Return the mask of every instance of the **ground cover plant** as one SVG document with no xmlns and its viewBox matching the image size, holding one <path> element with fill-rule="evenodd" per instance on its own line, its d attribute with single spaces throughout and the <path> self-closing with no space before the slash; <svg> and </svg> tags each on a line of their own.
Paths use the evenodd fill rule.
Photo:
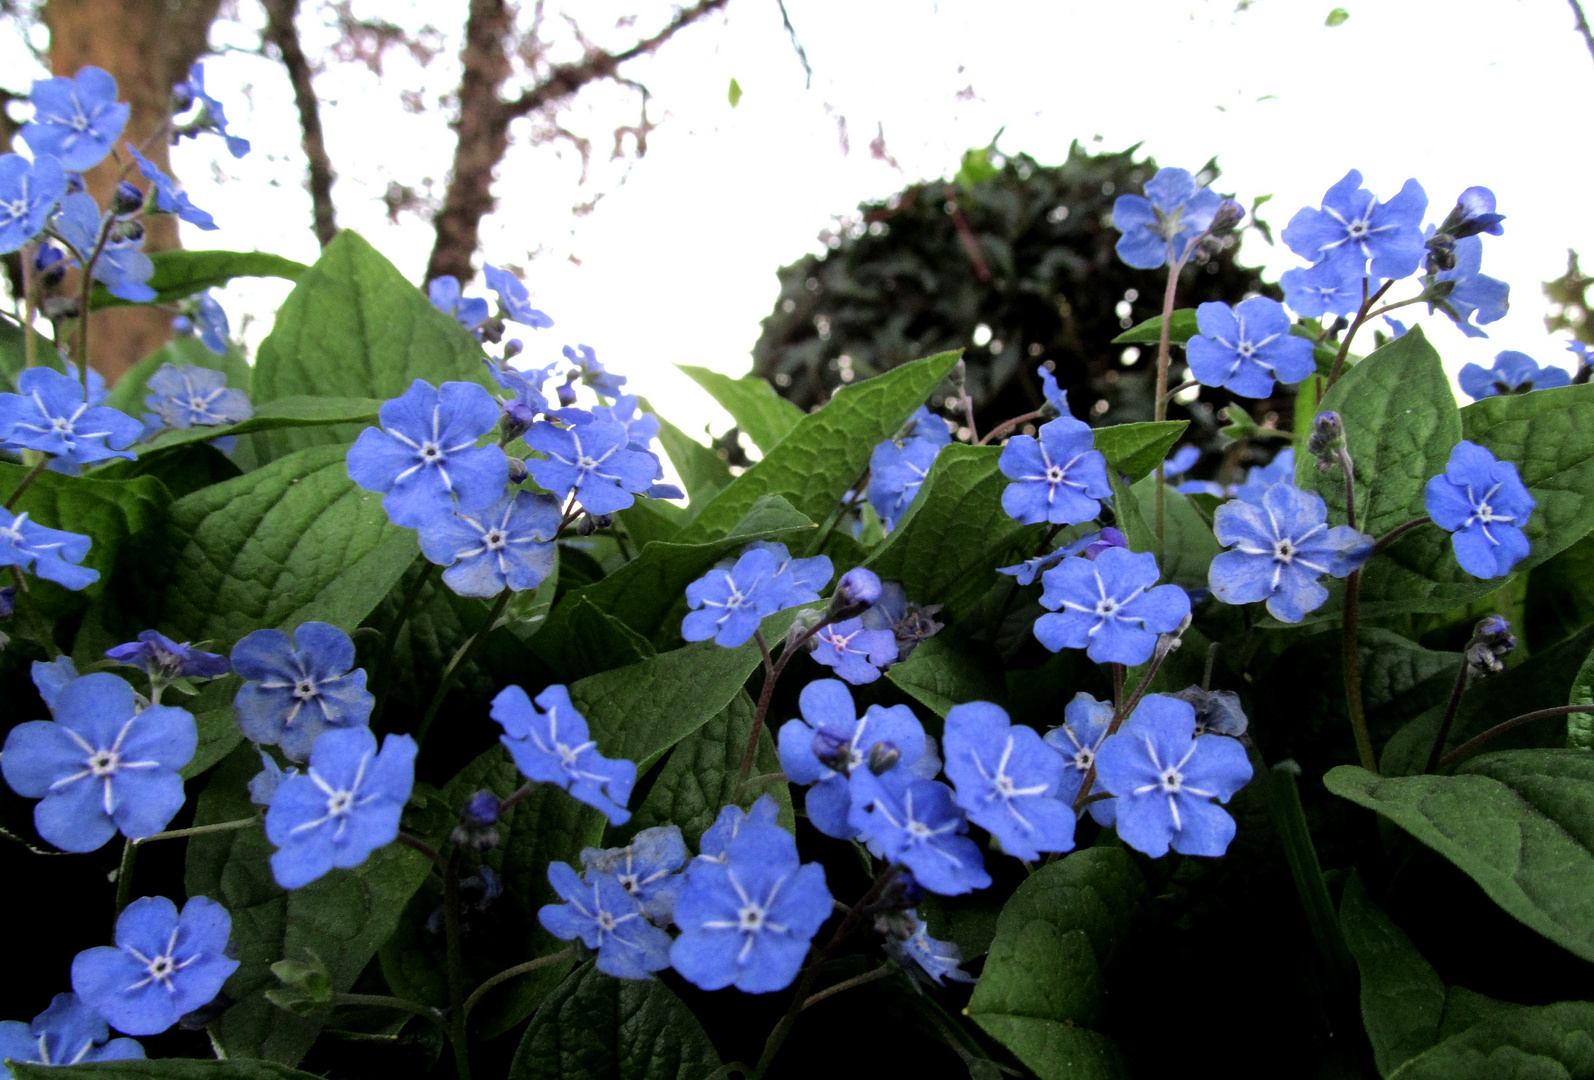
<svg viewBox="0 0 1594 1080">
<path fill-rule="evenodd" d="M 1077 417 L 1051 369 L 1033 372 L 1043 405 L 981 432 L 955 351 L 840 386 L 805 413 L 760 379 L 702 378 L 761 455 L 738 469 L 679 431 L 586 344 L 530 367 L 523 341 L 558 331 L 515 274 L 487 264 L 484 290 L 446 276 L 419 290 L 362 238 L 345 231 L 309 267 L 261 253 L 139 251 L 145 215 L 213 221 L 120 134 L 127 114 L 108 75 L 93 68 L 35 85 L 24 155 L 0 157 L 0 248 L 22 258 L 21 318 L 0 323 L 0 533 L 5 864 L 19 935 L 8 993 L 35 1002 L 0 1026 L 0 1057 L 13 1076 L 229 1078 L 396 1075 L 721 1079 L 904 1068 L 1050 1078 L 1158 1075 L 1208 1055 L 1236 1073 L 1461 1077 L 1594 1075 L 1594 860 L 1593 395 L 1582 355 L 1572 372 L 1512 351 L 1461 372 L 1461 407 L 1413 311 L 1479 334 L 1506 309 L 1508 286 L 1481 273 L 1487 245 L 1509 241 L 1492 193 L 1477 186 L 1433 207 L 1415 179 L 1382 198 L 1352 169 L 1279 232 L 1304 265 L 1282 275 L 1283 302 L 1258 294 L 1179 307 L 1180 271 L 1219 252 L 1245 212 L 1190 171 L 1164 167 L 1110 208 L 1119 259 L 1167 274 L 1162 313 L 1114 342 L 1157 351 L 1152 419 L 1095 427 Z M 108 389 L 93 373 L 87 311 L 120 302 L 171 306 L 183 336 Z M 210 286 L 259 273 L 296 282 L 252 364 L 240 358 Z M 216 137 L 247 154 L 196 70 L 176 91 L 169 137 Z M 1234 400 L 1223 432 L 1197 444 L 1168 403 L 1209 387 Z M 74 175 L 114 154 L 145 181 L 99 207 Z M 1271 424 L 1244 409 L 1293 384 L 1295 413 Z"/>
</svg>

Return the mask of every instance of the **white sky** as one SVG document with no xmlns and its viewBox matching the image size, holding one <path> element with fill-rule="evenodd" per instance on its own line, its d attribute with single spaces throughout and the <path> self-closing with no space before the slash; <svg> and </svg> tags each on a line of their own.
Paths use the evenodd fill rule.
<svg viewBox="0 0 1594 1080">
<path fill-rule="evenodd" d="M 1504 237 L 1485 237 L 1484 272 L 1511 282 L 1512 312 L 1481 341 L 1468 341 L 1441 315 L 1420 317 L 1451 371 L 1509 348 L 1570 368 L 1562 342 L 1546 336 L 1541 282 L 1563 273 L 1567 246 L 1594 254 L 1594 217 L 1582 211 L 1581 192 L 1594 161 L 1582 114 L 1594 85 L 1594 65 L 1561 0 L 1345 0 L 1349 21 L 1327 29 L 1328 0 L 1141 0 L 1067 2 L 788 0 L 787 7 L 815 72 L 810 90 L 772 0 L 732 0 L 725 15 L 711 17 L 624 70 L 651 90 L 654 130 L 640 162 L 607 163 L 614 126 L 635 121 L 634 94 L 602 88 L 562 121 L 594 139 L 593 174 L 585 186 L 569 144 L 529 146 L 524 123 L 499 176 L 500 211 L 486 222 L 482 259 L 523 266 L 533 298 L 557 323 L 528 342 L 528 360 L 551 361 L 565 343 L 584 342 L 681 427 L 698 432 L 714 413 L 708 399 L 670 365 L 693 362 L 738 375 L 779 292 L 775 268 L 813 250 L 831 219 L 914 181 L 953 173 L 962 152 L 1006 128 L 998 147 L 1057 163 L 1074 137 L 1114 150 L 1138 141 L 1163 164 L 1196 168 L 1216 153 L 1225 172 L 1218 186 L 1245 202 L 1273 193 L 1262 214 L 1277 230 L 1354 165 L 1384 198 L 1414 175 L 1430 194 L 1429 220 L 1439 221 L 1465 186 L 1490 186 L 1507 218 Z M 395 49 L 380 81 L 359 64 L 334 65 L 316 80 L 339 182 L 335 190 L 340 225 L 358 229 L 412 278 L 421 276 L 433 232 L 413 214 L 389 224 L 380 198 L 390 179 L 441 186 L 453 145 L 438 98 L 454 89 L 464 0 L 414 7 L 447 33 L 440 56 L 425 68 Z M 310 262 L 315 256 L 295 112 L 281 67 L 244 51 L 229 51 L 207 63 L 207 83 L 256 152 L 236 163 L 212 139 L 177 147 L 173 164 L 193 196 L 223 227 L 208 235 L 184 227 L 188 246 L 271 250 Z M 286 288 L 247 284 L 221 294 L 237 326 L 246 314 L 265 320 Z M 612 29 L 615 15 L 642 4 L 583 0 L 582 27 L 606 43 L 623 43 L 638 30 Z M 239 23 L 217 23 L 214 47 L 256 49 L 258 14 L 242 3 Z M 1251 237 L 1242 255 L 1275 275 L 1300 261 Z M 311 15 L 301 25 L 312 55 L 335 36 Z M 902 172 L 871 157 L 868 145 L 879 129 Z M 650 33 L 670 10 L 651 2 L 636 28 Z M 399 93 L 419 91 L 429 111 L 406 113 Z M 405 3 L 355 4 L 394 19 Z M 745 90 L 738 109 L 726 101 L 732 76 Z M 594 212 L 577 218 L 570 208 L 603 194 Z M 851 152 L 838 136 L 844 116 Z"/>
</svg>

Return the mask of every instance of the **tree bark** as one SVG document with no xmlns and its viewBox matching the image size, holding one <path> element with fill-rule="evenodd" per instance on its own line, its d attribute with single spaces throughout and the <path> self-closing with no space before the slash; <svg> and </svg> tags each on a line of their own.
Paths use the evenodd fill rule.
<svg viewBox="0 0 1594 1080">
<path fill-rule="evenodd" d="M 51 35 L 50 62 L 53 74 L 71 76 L 86 64 L 100 67 L 116 78 L 121 99 L 130 105 L 130 117 L 116 151 L 124 161 L 130 160 L 122 143 L 130 142 L 170 175 L 169 140 L 148 140 L 170 117 L 171 86 L 185 77 L 189 66 L 204 52 L 219 0 L 51 0 L 42 9 L 42 18 Z M 111 383 L 135 363 L 171 338 L 170 314 L 149 308 L 131 307 L 97 312 L 90 319 L 90 350 L 93 364 Z M 180 248 L 176 217 L 160 215 L 148 218 L 143 250 L 151 252 Z M 121 166 L 109 157 L 85 175 L 88 190 L 104 207 L 121 175 Z M 135 170 L 130 178 L 142 188 L 149 186 Z"/>
<path fill-rule="evenodd" d="M 578 62 L 554 66 L 538 83 L 508 101 L 499 92 L 510 71 L 508 46 L 514 20 L 503 0 L 471 0 L 463 54 L 456 152 L 442 208 L 434 218 L 436 236 L 426 272 L 426 280 L 449 274 L 465 282 L 473 275 L 472 260 L 480 241 L 480 223 L 496 206 L 492 192 L 493 176 L 508 147 L 509 124 L 515 119 L 551 105 L 574 94 L 590 82 L 615 77 L 622 63 L 654 52 L 680 30 L 725 5 L 729 0 L 704 0 L 680 10 L 661 31 L 618 53 L 594 51 Z"/>
<path fill-rule="evenodd" d="M 312 201 L 314 231 L 321 246 L 326 247 L 337 233 L 331 190 L 336 177 L 326 148 L 317 99 L 313 86 L 311 66 L 302 49 L 295 22 L 300 5 L 299 0 L 262 0 L 268 19 L 264 40 L 276 47 L 292 84 L 302 132 L 302 145 L 307 157 L 307 185 Z"/>
</svg>

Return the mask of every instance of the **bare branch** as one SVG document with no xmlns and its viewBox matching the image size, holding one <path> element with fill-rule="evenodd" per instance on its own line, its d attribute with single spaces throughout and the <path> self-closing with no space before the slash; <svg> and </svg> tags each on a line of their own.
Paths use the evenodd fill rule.
<svg viewBox="0 0 1594 1080">
<path fill-rule="evenodd" d="M 325 144 L 317 97 L 313 88 L 311 67 L 302 49 L 296 26 L 299 0 L 263 0 L 268 22 L 263 37 L 265 42 L 275 46 L 292 84 L 302 131 L 302 143 L 307 159 L 309 191 L 312 199 L 314 231 L 321 246 L 326 247 L 337 233 L 331 190 L 336 177 Z"/>
</svg>

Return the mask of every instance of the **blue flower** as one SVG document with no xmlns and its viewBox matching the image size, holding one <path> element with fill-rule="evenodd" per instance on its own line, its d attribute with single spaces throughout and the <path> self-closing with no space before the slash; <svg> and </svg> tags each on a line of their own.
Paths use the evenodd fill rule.
<svg viewBox="0 0 1594 1080">
<path fill-rule="evenodd" d="M 979 847 L 965 835 L 968 823 L 949 786 L 932 780 L 920 779 L 911 771 L 897 766 L 878 775 L 868 768 L 857 769 L 849 779 L 852 802 L 849 821 L 861 838 L 890 862 L 904 864 L 925 888 L 944 895 L 958 895 L 991 885 Z"/>
<path fill-rule="evenodd" d="M 1529 392 L 1535 389 L 1557 388 L 1571 385 L 1571 375 L 1563 369 L 1549 366 L 1542 368 L 1530 357 L 1518 351 L 1504 351 L 1497 354 L 1493 368 L 1485 369 L 1477 363 L 1469 363 L 1460 370 L 1458 380 L 1463 391 L 1476 401 L 1495 396 Z"/>
<path fill-rule="evenodd" d="M 584 848 L 580 856 L 585 873 L 610 875 L 639 903 L 649 919 L 663 927 L 671 922 L 675 899 L 684 880 L 679 873 L 687 858 L 687 849 L 679 827 L 672 824 L 640 830 L 626 847 L 606 849 Z"/>
<path fill-rule="evenodd" d="M 1449 281 L 1455 283 L 1446 297 L 1430 304 L 1430 311 L 1437 308 L 1445 312 L 1466 336 L 1480 338 L 1489 336 L 1478 326 L 1490 324 L 1504 317 L 1508 313 L 1510 286 L 1505 282 L 1481 273 L 1482 243 L 1480 236 L 1469 236 L 1454 243 L 1455 266 L 1450 269 L 1437 272 L 1435 281 Z M 1475 314 L 1477 327 L 1470 321 Z"/>
<path fill-rule="evenodd" d="M 564 346 L 561 353 L 577 368 L 569 374 L 569 378 L 578 378 L 582 383 L 609 398 L 617 398 L 623 394 L 623 384 L 627 382 L 626 377 L 607 372 L 603 364 L 596 359 L 595 350 L 590 346 L 582 344 L 575 347 Z"/>
<path fill-rule="evenodd" d="M 1066 392 L 1060 388 L 1053 372 L 1043 365 L 1037 369 L 1037 373 L 1042 383 L 1042 395 L 1045 402 L 1061 416 L 1070 416 L 1071 412 L 1068 405 Z"/>
<path fill-rule="evenodd" d="M 193 204 L 189 196 L 175 180 L 166 174 L 153 162 L 143 156 L 132 144 L 128 142 L 127 148 L 132 155 L 140 172 L 151 184 L 154 190 L 157 210 L 164 214 L 175 214 L 182 220 L 204 230 L 214 230 L 218 228 L 211 214 Z"/>
<path fill-rule="evenodd" d="M 1327 508 L 1321 496 L 1281 482 L 1268 488 L 1259 504 L 1236 499 L 1221 505 L 1215 513 L 1214 531 L 1221 545 L 1233 549 L 1216 555 L 1209 569 L 1209 584 L 1216 599 L 1234 605 L 1266 600 L 1268 612 L 1281 621 L 1295 623 L 1327 601 L 1328 591 L 1318 580 L 1324 574 L 1342 578 L 1360 567 L 1370 556 L 1374 539 L 1347 526 L 1327 527 Z"/>
<path fill-rule="evenodd" d="M 779 811 L 779 806 L 770 794 L 760 796 L 749 810 L 744 812 L 740 807 L 733 805 L 723 807 L 712 826 L 703 833 L 699 843 L 700 853 L 696 861 L 725 862 L 727 847 L 747 824 L 776 824 Z"/>
<path fill-rule="evenodd" d="M 777 542 L 760 541 L 750 545 L 747 550 L 762 549 L 772 555 L 776 561 L 776 569 L 763 594 L 766 601 L 764 614 L 772 614 L 776 611 L 819 601 L 819 591 L 829 583 L 834 574 L 833 566 L 829 557 L 823 555 L 793 559 L 785 545 Z M 720 564 L 722 568 L 733 564 L 727 561 Z"/>
<path fill-rule="evenodd" d="M 1117 796 L 1116 832 L 1127 845 L 1152 857 L 1164 856 L 1170 847 L 1184 855 L 1222 856 L 1235 833 L 1234 819 L 1211 800 L 1226 801 L 1252 778 L 1252 767 L 1244 747 L 1233 739 L 1212 735 L 1195 737 L 1195 711 L 1189 704 L 1166 695 L 1152 694 L 1143 699 L 1123 727 L 1103 744 L 1096 757 L 1097 779 L 1103 789 Z"/>
<path fill-rule="evenodd" d="M 433 279 L 428 284 L 429 300 L 435 308 L 453 317 L 468 329 L 476 329 L 490 317 L 490 307 L 486 299 L 477 297 L 466 298 L 462 294 L 460 282 L 453 275 L 444 275 Z"/>
<path fill-rule="evenodd" d="M 1268 489 L 1277 484 L 1292 483 L 1295 475 L 1295 452 L 1292 446 L 1278 452 L 1272 461 L 1264 466 L 1254 466 L 1248 470 L 1245 481 L 1234 490 L 1233 497 L 1257 506 L 1261 506 L 1263 497 Z"/>
<path fill-rule="evenodd" d="M 50 662 L 34 661 L 31 666 L 30 675 L 41 698 L 53 714 L 57 698 L 64 687 L 79 676 L 71 657 L 64 655 Z"/>
<path fill-rule="evenodd" d="M 1122 233 L 1116 245 L 1117 254 L 1126 265 L 1141 269 L 1154 269 L 1183 258 L 1190 243 L 1208 230 L 1222 201 L 1216 193 L 1198 183 L 1188 171 L 1177 168 L 1162 168 L 1145 185 L 1146 197 L 1124 194 L 1115 199 L 1112 225 Z"/>
<path fill-rule="evenodd" d="M 125 241 L 112 238 L 103 245 L 93 267 L 92 279 L 102 282 L 113 296 L 137 303 L 155 300 L 158 293 L 147 284 L 154 272 L 154 264 L 138 247 L 140 241 Z M 84 191 L 65 195 L 54 219 L 55 229 L 74 249 L 81 258 L 90 258 L 99 242 L 102 228 L 105 224 L 96 201 Z"/>
<path fill-rule="evenodd" d="M 1063 757 L 1029 727 L 1011 724 L 1006 712 L 994 704 L 976 701 L 954 706 L 946 716 L 943 744 L 946 776 L 956 790 L 956 800 L 973 821 L 994 835 L 1008 854 L 1025 861 L 1037 859 L 1041 852 L 1065 852 L 1073 849 L 1075 818 L 1071 805 L 1057 799 L 1066 764 Z"/>
<path fill-rule="evenodd" d="M 1077 693 L 1065 708 L 1063 725 L 1046 733 L 1042 740 L 1061 754 L 1065 761 L 1065 769 L 1057 790 L 1057 798 L 1071 807 L 1077 797 L 1086 776 L 1095 765 L 1096 755 L 1108 734 L 1114 714 L 1114 704 L 1097 700 L 1091 695 L 1082 691 Z M 1089 803 L 1086 809 L 1097 823 L 1104 826 L 1113 824 L 1116 814 L 1116 800 L 1106 799 Z"/>
<path fill-rule="evenodd" d="M 273 794 L 265 818 L 265 836 L 278 849 L 270 858 L 274 878 L 283 889 L 298 889 L 336 868 L 352 868 L 364 862 L 372 852 L 394 841 L 398 834 L 401 813 L 412 791 L 417 743 L 408 735 L 386 735 L 379 752 L 375 735 L 366 727 L 327 730 L 315 742 L 306 771 L 283 778 Z"/>
<path fill-rule="evenodd" d="M 444 567 L 443 581 L 460 596 L 493 598 L 507 588 L 517 591 L 534 589 L 553 572 L 555 563 L 554 540 L 561 521 L 560 503 L 550 495 L 511 491 L 492 506 L 477 512 L 459 512 L 425 522 L 419 529 L 420 547 L 428 560 Z"/>
<path fill-rule="evenodd" d="M 164 363 L 147 384 L 151 393 L 144 398 L 144 406 L 152 410 L 165 428 L 182 429 L 198 426 L 215 426 L 239 423 L 253 416 L 252 404 L 244 391 L 226 386 L 226 375 L 218 370 Z"/>
<path fill-rule="evenodd" d="M 182 781 L 176 772 L 190 761 L 197 746 L 197 729 L 192 715 L 183 709 L 154 705 L 138 710 L 132 686 L 112 674 L 96 673 L 78 678 L 59 690 L 51 710 L 55 720 L 20 723 L 8 733 L 0 763 L 6 782 L 22 797 L 40 799 L 33 816 L 40 836 L 61 850 L 83 852 L 99 849 L 119 830 L 128 838 L 141 838 L 161 831 L 184 804 Z"/>
<path fill-rule="evenodd" d="M 650 454 L 629 449 L 629 435 L 622 423 L 595 419 L 590 423 L 564 428 L 550 423 L 536 423 L 525 433 L 526 444 L 547 457 L 526 461 L 532 477 L 540 486 L 562 497 L 574 492 L 582 507 L 592 514 L 606 514 L 625 509 L 634 504 L 634 494 L 646 491 L 657 476 L 659 462 Z"/>
<path fill-rule="evenodd" d="M 553 320 L 543 312 L 531 307 L 528 292 L 523 283 L 512 273 L 484 263 L 484 276 L 487 286 L 497 294 L 504 317 L 511 321 L 536 329 L 547 328 L 553 326 Z"/>
<path fill-rule="evenodd" d="M 141 668 L 153 680 L 164 682 L 180 677 L 211 679 L 230 673 L 232 667 L 226 657 L 194 648 L 187 643 L 177 643 L 154 630 L 146 630 L 139 633 L 136 640 L 107 650 L 103 655 L 117 663 Z"/>
<path fill-rule="evenodd" d="M 929 937 L 928 927 L 915 910 L 910 909 L 903 913 L 912 920 L 913 929 L 905 939 L 887 938 L 884 945 L 886 953 L 906 969 L 910 963 L 937 985 L 943 985 L 944 978 L 959 982 L 973 982 L 975 978 L 961 969 L 962 956 L 960 948 L 954 942 L 944 942 Z"/>
<path fill-rule="evenodd" d="M 505 728 L 500 740 L 509 750 L 519 770 L 530 780 L 551 783 L 569 792 L 575 799 L 603 811 L 614 825 L 624 824 L 631 817 L 625 807 L 636 779 L 636 765 L 629 760 L 604 758 L 589 737 L 587 722 L 575 708 L 564 685 L 550 685 L 536 699 L 536 709 L 524 690 L 516 685 L 508 686 L 492 700 L 491 717 Z"/>
<path fill-rule="evenodd" d="M 13 515 L 10 511 L 0 508 L 0 565 L 10 565 L 25 569 L 32 565 L 35 575 L 74 590 L 80 590 L 100 579 L 99 571 L 78 565 L 91 547 L 90 537 L 41 526 L 31 521 L 26 511 Z"/>
<path fill-rule="evenodd" d="M 499 405 L 484 388 L 474 383 L 446 382 L 438 389 L 419 379 L 400 397 L 384 402 L 379 413 L 382 429 L 366 427 L 347 454 L 349 477 L 364 489 L 385 493 L 384 507 L 394 523 L 413 528 L 453 512 L 455 505 L 467 511 L 482 510 L 499 500 L 508 481 L 508 464 L 502 449 L 496 446 L 476 447 L 476 441 L 493 430 L 500 415 Z"/>
<path fill-rule="evenodd" d="M 223 137 L 230 153 L 236 160 L 246 156 L 250 149 L 250 143 L 247 139 L 229 134 L 223 105 L 205 92 L 202 62 L 191 65 L 188 80 L 173 86 L 173 96 L 178 108 L 185 110 L 196 101 L 201 105 L 195 118 L 175 129 L 178 137 L 196 137 L 200 131 L 213 132 Z"/>
<path fill-rule="evenodd" d="M 777 744 L 782 769 L 793 784 L 810 785 L 805 804 L 812 825 L 827 836 L 849 840 L 857 832 L 848 819 L 852 807 L 848 777 L 856 770 L 866 771 L 873 747 L 885 742 L 899 754 L 897 766 L 925 779 L 933 778 L 941 766 L 930 747 L 922 726 L 907 705 L 871 705 L 861 719 L 857 716 L 851 693 L 845 684 L 832 678 L 807 683 L 799 695 L 800 718 L 787 721 L 779 730 Z"/>
<path fill-rule="evenodd" d="M 1171 695 L 1190 704 L 1195 711 L 1197 736 L 1212 733 L 1235 737 L 1243 735 L 1248 727 L 1248 718 L 1244 712 L 1238 695 L 1231 691 L 1207 691 L 1198 686 L 1193 685 Z"/>
<path fill-rule="evenodd" d="M 101 946 L 79 952 L 72 962 L 71 981 L 77 996 L 116 1029 L 134 1035 L 155 1035 L 170 1029 L 183 1016 L 211 1002 L 240 963 L 227 955 L 232 919 L 224 906 L 202 895 L 190 898 L 179 914 L 176 904 L 164 897 L 146 897 L 133 901 L 118 915 L 113 946 Z"/>
<path fill-rule="evenodd" d="M 898 660 L 898 648 L 895 634 L 890 630 L 866 629 L 860 617 L 825 625 L 812 638 L 813 657 L 816 662 L 832 668 L 837 676 L 849 683 L 859 685 L 875 681 L 884 667 Z"/>
<path fill-rule="evenodd" d="M 1285 303 L 1300 316 L 1307 318 L 1321 318 L 1326 315 L 1338 316 L 1355 314 L 1372 287 L 1360 269 L 1347 260 L 1330 259 L 1310 267 L 1287 270 L 1280 277 L 1279 282 L 1285 293 Z"/>
<path fill-rule="evenodd" d="M 1256 295 L 1233 307 L 1219 302 L 1200 303 L 1196 312 L 1201 333 L 1186 344 L 1190 373 L 1204 385 L 1223 387 L 1240 396 L 1262 399 L 1272 395 L 1275 381 L 1293 385 L 1315 372 L 1312 341 L 1290 334 L 1290 319 L 1282 304 L 1269 298 Z"/>
<path fill-rule="evenodd" d="M 98 67 L 85 66 L 73 77 L 58 77 L 34 82 L 29 98 L 35 110 L 33 118 L 22 127 L 20 134 L 35 156 L 49 155 L 57 159 L 64 168 L 79 172 L 87 171 L 106 157 L 126 124 L 130 110 L 129 105 L 117 102 L 117 83 L 112 76 Z"/>
<path fill-rule="evenodd" d="M 1015 482 L 1003 489 L 1002 509 L 1021 524 L 1075 524 L 1095 518 L 1100 512 L 1100 500 L 1112 495 L 1104 456 L 1093 448 L 1093 436 L 1089 425 L 1065 415 L 1040 427 L 1039 438 L 1017 434 L 1005 444 L 998 462 L 1001 472 Z"/>
<path fill-rule="evenodd" d="M 1103 551 L 1094 561 L 1071 556 L 1043 575 L 1044 590 L 1040 602 L 1051 612 L 1037 618 L 1033 632 L 1046 647 L 1055 652 L 1063 648 L 1086 649 L 1090 660 L 1099 663 L 1141 664 L 1151 657 L 1159 634 L 1176 631 L 1190 613 L 1190 597 L 1176 585 L 1154 585 L 1160 576 L 1154 555 L 1115 547 Z"/>
<path fill-rule="evenodd" d="M 16 251 L 43 230 L 49 216 L 65 193 L 66 181 L 60 164 L 54 157 L 42 156 L 32 163 L 18 154 L 0 155 L 0 255 Z"/>
<path fill-rule="evenodd" d="M 233 700 L 242 734 L 255 743 L 278 745 L 291 760 L 304 761 L 319 735 L 326 730 L 365 727 L 374 704 L 374 696 L 366 690 L 366 672 L 355 665 L 355 647 L 347 634 L 331 624 L 312 621 L 297 626 L 292 639 L 283 631 L 272 629 L 254 631 L 237 642 L 230 655 L 233 668 L 245 681 Z"/>
<path fill-rule="evenodd" d="M 596 968 L 617 978 L 648 979 L 651 973 L 671 966 L 669 935 L 649 921 L 640 901 L 611 874 L 588 868 L 584 880 L 568 864 L 553 861 L 548 868 L 548 879 L 565 904 L 544 905 L 538 912 L 539 921 L 553 935 L 566 941 L 579 937 L 588 948 L 597 950 Z"/>
<path fill-rule="evenodd" d="M 901 445 L 889 440 L 877 445 L 871 455 L 870 479 L 867 491 L 868 500 L 888 531 L 895 528 L 919 492 L 940 449 L 940 445 L 928 439 L 910 439 Z"/>
<path fill-rule="evenodd" d="M 1410 178 L 1396 196 L 1384 203 L 1363 187 L 1360 171 L 1352 169 L 1324 195 L 1321 209 L 1304 208 L 1296 213 L 1280 235 L 1291 251 L 1315 264 L 1327 259 L 1345 260 L 1346 274 L 1399 280 L 1416 272 L 1425 249 L 1421 221 L 1427 206 L 1427 197 L 1420 185 Z"/>
<path fill-rule="evenodd" d="M 733 985 L 747 993 L 768 993 L 788 986 L 800 971 L 811 940 L 833 911 L 833 900 L 820 864 L 801 865 L 794 837 L 773 824 L 748 823 L 726 846 L 724 862 L 697 862 L 675 904 L 675 921 L 682 931 L 670 949 L 671 964 L 686 980 L 707 991 Z"/>
<path fill-rule="evenodd" d="M 1452 546 L 1459 565 L 1470 574 L 1486 579 L 1505 575 L 1530 552 L 1530 543 L 1523 530 L 1536 504 L 1511 461 L 1498 461 L 1489 450 L 1464 439 L 1454 447 L 1444 473 L 1428 480 L 1425 490 L 1425 507 L 1436 525 L 1451 533 Z"/>
<path fill-rule="evenodd" d="M 686 641 L 701 641 L 712 637 L 722 647 L 737 647 L 745 643 L 759 627 L 762 618 L 781 609 L 790 591 L 790 584 L 775 584 L 781 565 L 776 555 L 763 548 L 753 547 L 745 551 L 729 569 L 718 566 L 687 586 L 686 597 L 691 611 L 683 620 L 681 632 Z"/>
<path fill-rule="evenodd" d="M 0 1062 L 8 1059 L 17 1062 L 59 1066 L 88 1062 L 143 1059 L 146 1054 L 138 1042 L 127 1038 L 109 1040 L 109 1029 L 104 1020 L 74 993 L 56 994 L 49 1008 L 34 1018 L 31 1025 L 15 1021 L 0 1022 Z M 12 1080 L 12 1072 L 0 1064 L 0 1076 Z"/>
<path fill-rule="evenodd" d="M 23 370 L 16 379 L 20 393 L 0 393 L 0 444 L 9 449 L 32 449 L 52 454 L 62 463 L 83 464 L 110 458 L 134 459 L 136 454 L 125 449 L 141 435 L 142 424 L 114 408 L 88 405 L 81 382 L 52 368 L 38 367 Z"/>
</svg>

